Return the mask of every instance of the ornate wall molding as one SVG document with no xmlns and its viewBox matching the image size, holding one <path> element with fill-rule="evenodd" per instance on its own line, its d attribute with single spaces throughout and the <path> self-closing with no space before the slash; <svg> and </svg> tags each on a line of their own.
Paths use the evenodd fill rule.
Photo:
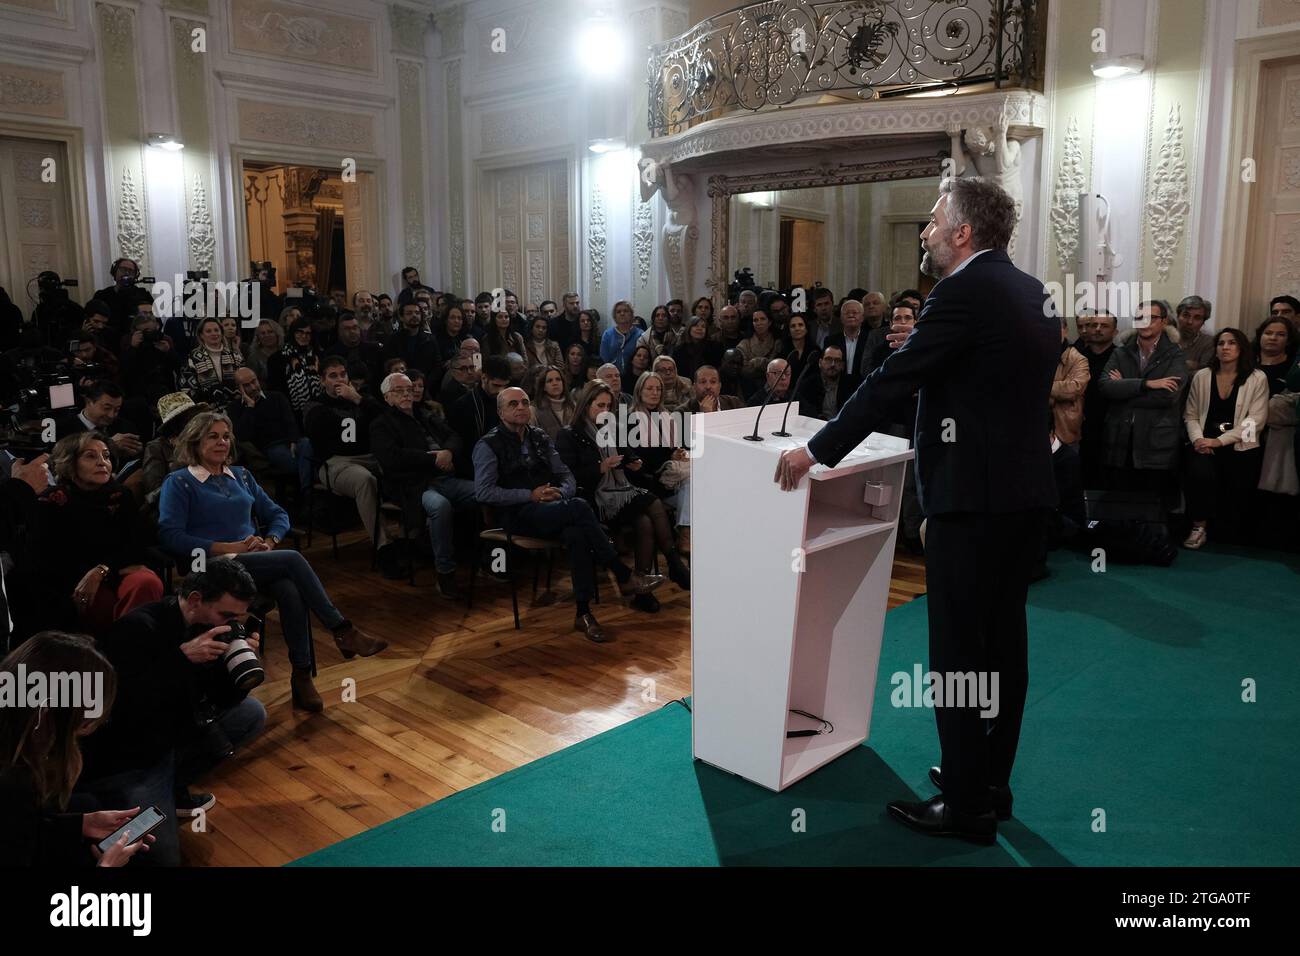
<svg viewBox="0 0 1300 956">
<path fill-rule="evenodd" d="M 238 103 L 238 131 L 241 139 L 282 144 L 287 143 L 309 147 L 374 152 L 374 116 L 315 108 L 299 105 L 264 103 L 241 99 Z"/>
<path fill-rule="evenodd" d="M 605 286 L 604 278 L 608 238 L 606 233 L 607 221 L 604 196 L 597 178 L 593 182 L 590 194 L 590 207 L 587 246 L 591 272 L 592 291 L 599 289 L 603 291 Z"/>
<path fill-rule="evenodd" d="M 417 10 L 394 3 L 388 6 L 393 49 L 397 52 L 420 57 L 424 57 L 424 34 L 430 22 L 430 14 L 426 11 Z"/>
<path fill-rule="evenodd" d="M 67 117 L 67 106 L 64 88 L 64 76 L 62 72 L 38 69 L 6 63 L 0 65 L 0 112 L 62 119 Z"/>
<path fill-rule="evenodd" d="M 208 0 L 163 0 L 163 6 L 168 9 L 187 12 L 203 16 L 209 15 Z"/>
<path fill-rule="evenodd" d="M 1168 280 L 1190 210 L 1188 173 L 1183 142 L 1183 129 L 1180 106 L 1171 104 L 1146 206 L 1147 220 L 1150 225 L 1152 255 L 1158 277 L 1162 282 Z"/>
<path fill-rule="evenodd" d="M 375 22 L 370 19 L 327 11 L 317 7 L 277 0 L 230 0 L 231 47 L 234 52 L 298 61 L 319 68 L 332 68 L 372 74 L 377 72 L 377 58 Z"/>
<path fill-rule="evenodd" d="M 642 156 L 664 165 L 731 151 L 788 144 L 807 146 L 818 141 L 882 135 L 919 134 L 945 135 L 946 126 L 955 123 L 967 128 L 974 126 L 991 126 L 1005 108 L 1011 125 L 1010 134 L 1019 139 L 1039 134 L 1046 125 L 1047 102 L 1042 93 L 1019 91 L 920 99 L 897 99 L 867 104 L 821 105 L 763 113 L 726 116 L 700 124 L 682 133 L 651 140 L 641 145 Z"/>
<path fill-rule="evenodd" d="M 498 111 L 484 114 L 480 122 L 480 135 L 481 153 L 488 154 L 507 151 L 511 149 L 525 149 L 540 141 L 548 139 L 554 128 L 554 116 L 548 111 L 547 104 L 540 102 L 531 107 Z"/>
<path fill-rule="evenodd" d="M 466 250 L 462 130 L 461 59 L 455 59 L 445 65 L 447 105 L 444 141 L 447 145 L 449 209 L 449 260 L 451 288 L 460 294 L 466 294 Z M 444 33 L 444 53 L 446 49 L 446 33 Z"/>
<path fill-rule="evenodd" d="M 418 63 L 410 60 L 398 60 L 399 110 L 401 126 L 402 175 L 406 200 L 404 204 L 404 241 L 406 262 L 425 271 L 425 208 L 421 157 L 423 153 L 423 116 L 422 99 L 423 71 Z"/>
<path fill-rule="evenodd" d="M 1054 184 L 1049 216 L 1052 235 L 1056 243 L 1058 263 L 1062 274 L 1069 272 L 1078 252 L 1080 225 L 1078 221 L 1078 193 L 1083 190 L 1086 181 L 1082 163 L 1078 117 L 1071 114 L 1065 133 L 1061 160 Z"/>
<path fill-rule="evenodd" d="M 188 224 L 188 239 L 190 260 L 194 268 L 200 270 L 214 270 L 216 245 L 214 225 L 208 202 L 206 190 L 202 178 L 196 174 L 191 187 Z"/>
<path fill-rule="evenodd" d="M 131 167 L 123 168 L 118 196 L 117 225 L 117 252 L 119 257 L 124 256 L 141 263 L 146 260 L 147 246 L 144 206 L 142 199 L 137 193 L 137 188 L 131 172 Z"/>
<path fill-rule="evenodd" d="M 134 76 L 134 10 L 128 7 L 105 3 L 99 3 L 98 9 L 102 40 L 107 64 L 121 70 L 129 70 Z"/>
<path fill-rule="evenodd" d="M 649 202 L 637 201 L 634 217 L 633 245 L 636 285 L 638 291 L 647 289 L 650 281 L 653 241 L 653 205 Z"/>
<path fill-rule="evenodd" d="M 464 8 L 459 4 L 435 14 L 435 24 L 441 35 L 441 54 L 445 57 L 457 55 L 464 52 Z"/>
</svg>

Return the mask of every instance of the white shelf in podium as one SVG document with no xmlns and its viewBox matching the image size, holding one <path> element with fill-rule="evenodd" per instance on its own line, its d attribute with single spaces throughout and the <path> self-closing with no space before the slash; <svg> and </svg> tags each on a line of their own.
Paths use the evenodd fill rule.
<svg viewBox="0 0 1300 956">
<path fill-rule="evenodd" d="M 790 438 L 776 438 L 783 406 L 765 410 L 758 443 L 744 440 L 753 430 L 756 408 L 693 416 L 692 512 L 692 676 L 693 752 L 697 758 L 778 792 L 868 738 L 905 467 L 913 455 L 904 439 L 873 434 L 833 469 L 818 464 L 794 491 L 782 492 L 772 479 L 780 452 L 803 445 L 825 423 L 791 414 L 787 426 Z M 815 736 L 787 738 L 786 729 L 814 729 L 821 725 L 790 713 L 793 708 L 824 717 L 835 729 Z M 868 480 L 890 486 L 887 505 L 870 505 L 863 500 Z"/>
</svg>

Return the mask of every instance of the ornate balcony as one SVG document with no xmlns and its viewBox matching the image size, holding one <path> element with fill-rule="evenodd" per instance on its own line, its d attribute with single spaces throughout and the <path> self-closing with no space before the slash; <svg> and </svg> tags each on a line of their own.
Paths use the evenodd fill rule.
<svg viewBox="0 0 1300 956">
<path fill-rule="evenodd" d="M 680 36 L 653 47 L 649 63 L 649 130 L 652 137 L 671 135 L 719 115 L 739 110 L 762 111 L 825 100 L 838 102 L 971 89 L 1041 89 L 1042 42 L 1047 0 L 833 0 L 819 3 L 802 0 L 771 0 L 742 6 L 701 23 Z"/>
</svg>

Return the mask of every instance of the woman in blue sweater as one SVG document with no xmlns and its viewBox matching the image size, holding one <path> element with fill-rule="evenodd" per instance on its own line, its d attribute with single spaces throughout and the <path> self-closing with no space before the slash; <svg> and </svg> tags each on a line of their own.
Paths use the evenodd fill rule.
<svg viewBox="0 0 1300 956">
<path fill-rule="evenodd" d="M 314 571 L 299 552 L 275 549 L 290 527 L 286 512 L 267 495 L 246 468 L 234 466 L 234 439 L 230 419 L 222 412 L 208 411 L 194 416 L 177 439 L 177 459 L 181 466 L 162 483 L 158 534 L 163 547 L 187 565 L 202 555 L 206 559 L 229 556 L 243 563 L 261 589 L 273 595 L 277 601 L 293 668 L 291 687 L 294 705 L 310 711 L 320 711 L 324 705 L 312 682 L 308 608 L 330 629 L 343 657 L 371 656 L 388 645 L 361 632 L 334 607 Z M 258 535 L 258 524 L 268 527 L 265 536 Z"/>
</svg>

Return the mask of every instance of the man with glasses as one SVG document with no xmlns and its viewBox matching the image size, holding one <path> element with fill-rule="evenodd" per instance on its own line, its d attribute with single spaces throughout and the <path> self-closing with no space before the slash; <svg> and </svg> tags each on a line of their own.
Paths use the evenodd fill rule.
<svg viewBox="0 0 1300 956">
<path fill-rule="evenodd" d="M 828 421 L 836 416 L 848 397 L 849 393 L 844 375 L 843 349 L 835 345 L 826 345 L 819 360 L 819 375 L 805 375 L 799 385 L 795 397 L 799 401 L 799 414 Z"/>
<path fill-rule="evenodd" d="M 443 418 L 433 415 L 417 416 L 414 412 L 414 388 L 411 379 L 399 372 L 383 378 L 380 389 L 389 409 L 371 423 L 371 449 L 383 468 L 386 493 L 403 506 L 407 526 L 418 526 L 422 519 L 427 525 L 437 576 L 439 594 L 452 600 L 458 596 L 455 581 L 456 562 L 452 538 L 454 513 L 474 508 L 476 501 L 473 481 L 455 476 L 457 458 L 464 458 L 462 440 Z"/>
<path fill-rule="evenodd" d="M 437 399 L 448 414 L 458 400 L 473 390 L 479 380 L 479 367 L 482 355 L 476 350 L 466 349 L 462 347 L 451 361 L 448 371 L 440 383 Z"/>
</svg>

